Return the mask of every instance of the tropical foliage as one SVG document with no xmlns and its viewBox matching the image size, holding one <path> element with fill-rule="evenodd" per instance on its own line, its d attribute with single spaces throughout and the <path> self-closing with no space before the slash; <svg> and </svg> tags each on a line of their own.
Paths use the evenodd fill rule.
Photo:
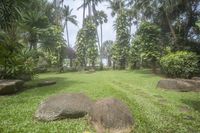
<svg viewBox="0 0 200 133">
<path fill-rule="evenodd" d="M 130 36 L 129 31 L 129 25 L 127 17 L 126 11 L 122 9 L 122 10 L 119 11 L 118 14 L 116 22 L 116 39 L 115 54 L 112 56 L 115 56 L 115 62 L 117 66 L 117 68 L 121 69 L 125 69 L 125 68 L 127 64 L 127 56 L 128 56 Z"/>
<path fill-rule="evenodd" d="M 86 67 L 88 63 L 90 67 L 91 64 L 93 68 L 95 66 L 95 62 L 97 58 L 98 54 L 98 52 L 96 44 L 96 28 L 95 23 L 94 25 L 89 17 L 85 22 L 84 26 L 79 32 L 77 36 L 77 43 L 76 41 L 77 49 L 77 59 L 81 67 Z"/>
<path fill-rule="evenodd" d="M 175 53 L 171 53 L 161 58 L 160 62 L 161 66 L 161 67 L 165 73 L 166 74 L 170 77 L 177 78 L 190 78 L 199 72 L 199 68 L 198 64 L 199 62 L 199 58 L 196 54 L 192 52 L 183 51 L 179 51 Z"/>
<path fill-rule="evenodd" d="M 146 68 L 150 68 L 155 72 L 161 67 L 165 74 L 168 66 L 171 69 L 168 64 L 163 67 L 163 61 L 161 62 L 167 53 L 179 51 L 186 51 L 193 52 L 197 55 L 200 55 L 200 40 L 199 36 L 200 32 L 199 19 L 200 14 L 198 5 L 200 4 L 198 0 L 184 1 L 180 0 L 174 1 L 168 0 L 164 1 L 150 0 L 123 0 L 83 0 L 78 10 L 82 8 L 83 18 L 82 27 L 77 34 L 75 50 L 75 55 L 71 58 L 67 49 L 73 50 L 70 40 L 69 23 L 79 25 L 75 14 L 73 16 L 73 9 L 62 0 L 54 0 L 50 2 L 47 0 L 37 0 L 33 1 L 27 0 L 0 0 L 0 45 L 1 43 L 0 64 L 1 78 L 14 78 L 21 75 L 27 74 L 32 76 L 37 68 L 40 64 L 41 59 L 48 63 L 47 67 L 54 67 L 58 72 L 63 72 L 66 60 L 65 59 L 70 57 L 70 67 L 74 64 L 82 69 L 89 67 L 95 68 L 99 67 L 103 70 L 103 58 L 107 60 L 108 67 L 113 66 L 114 69 L 124 69 L 129 68 L 133 69 Z M 104 23 L 108 23 L 108 15 L 102 10 L 98 10 L 97 6 L 104 2 L 108 3 L 108 9 L 111 10 L 111 16 L 115 19 L 113 27 L 116 34 L 116 39 L 112 40 L 104 41 Z M 189 78 L 191 74 L 185 74 L 188 76 L 182 76 L 177 73 L 175 77 L 179 76 Z M 28 62 L 27 68 L 23 68 L 24 62 Z M 63 35 L 66 33 L 66 41 Z M 173 56 L 169 59 L 176 58 L 176 56 Z M 131 29 L 135 27 L 135 31 Z"/>
</svg>

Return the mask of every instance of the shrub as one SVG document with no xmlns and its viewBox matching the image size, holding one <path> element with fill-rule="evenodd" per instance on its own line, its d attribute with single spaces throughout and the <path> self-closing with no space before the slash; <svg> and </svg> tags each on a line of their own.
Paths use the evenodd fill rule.
<svg viewBox="0 0 200 133">
<path fill-rule="evenodd" d="M 196 54 L 192 52 L 183 51 L 179 51 L 175 53 L 171 53 L 161 58 L 160 62 L 161 66 L 162 69 L 165 74 L 167 74 L 167 76 L 175 78 L 190 78 L 196 74 L 197 74 L 199 70 L 198 66 L 199 58 Z"/>
</svg>

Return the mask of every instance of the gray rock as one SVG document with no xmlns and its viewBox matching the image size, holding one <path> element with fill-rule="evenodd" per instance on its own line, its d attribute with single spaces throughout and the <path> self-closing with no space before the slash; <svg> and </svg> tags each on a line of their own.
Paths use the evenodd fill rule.
<svg viewBox="0 0 200 133">
<path fill-rule="evenodd" d="M 29 74 L 22 74 L 18 76 L 18 79 L 25 81 L 30 81 L 32 78 L 33 77 Z"/>
<path fill-rule="evenodd" d="M 170 89 L 179 91 L 183 92 L 192 91 L 200 91 L 200 80 L 196 80 L 182 79 L 162 79 L 164 80 L 160 80 L 157 85 L 157 88 Z"/>
<path fill-rule="evenodd" d="M 40 87 L 52 85 L 56 84 L 56 81 L 52 81 L 48 80 L 50 81 L 43 81 L 38 83 L 37 86 Z"/>
<path fill-rule="evenodd" d="M 103 133 L 107 132 L 112 133 L 128 133 L 132 131 L 133 127 L 133 119 L 131 113 L 126 105 L 121 102 L 121 101 L 111 98 L 107 98 L 107 99 L 100 100 L 96 102 L 92 108 L 90 115 L 91 116 L 91 120 L 95 128 L 98 133 Z"/>
<path fill-rule="evenodd" d="M 192 80 L 200 80 L 200 77 L 193 77 Z"/>
<path fill-rule="evenodd" d="M 12 94 L 18 91 L 23 88 L 23 86 L 24 82 L 21 80 L 0 80 L 0 95 L 3 95 Z"/>
<path fill-rule="evenodd" d="M 35 116 L 38 120 L 45 121 L 52 121 L 60 119 L 69 118 L 77 118 L 85 116 L 89 112 L 91 108 L 93 103 L 88 97 L 83 94 L 78 93 L 78 94 L 73 93 L 69 93 L 67 94 L 61 94 L 56 96 L 52 96 L 43 102 L 41 104 L 35 114 Z"/>
</svg>

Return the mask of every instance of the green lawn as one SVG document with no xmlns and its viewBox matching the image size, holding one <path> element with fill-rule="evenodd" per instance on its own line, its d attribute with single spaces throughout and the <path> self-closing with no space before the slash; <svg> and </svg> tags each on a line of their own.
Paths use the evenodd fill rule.
<svg viewBox="0 0 200 133">
<path fill-rule="evenodd" d="M 75 120 L 66 120 L 44 123 L 36 121 L 33 116 L 40 102 L 50 96 L 61 93 L 74 92 L 83 92 L 94 100 L 100 99 L 106 97 L 115 97 L 127 104 L 132 112 L 135 122 L 135 133 L 196 133 L 200 132 L 200 93 L 190 92 L 181 92 L 169 91 L 156 88 L 156 84 L 161 77 L 152 74 L 145 70 L 141 71 L 105 71 L 87 74 L 83 72 L 58 74 L 53 73 L 49 74 L 42 74 L 34 81 L 31 83 L 47 79 L 52 79 L 57 81 L 57 84 L 53 86 L 29 89 L 15 95 L 9 96 L 0 96 L 0 133 L 8 133 L 6 132 L 14 133 L 18 132 L 23 133 L 31 133 L 36 132 L 41 133 L 45 132 L 52 133 L 82 133 L 85 131 L 95 132 L 94 131 L 86 118 Z"/>
</svg>

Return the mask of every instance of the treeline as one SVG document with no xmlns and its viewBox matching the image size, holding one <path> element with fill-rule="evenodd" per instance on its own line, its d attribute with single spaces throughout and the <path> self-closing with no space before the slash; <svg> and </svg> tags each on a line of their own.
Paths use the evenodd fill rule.
<svg viewBox="0 0 200 133">
<path fill-rule="evenodd" d="M 70 58 L 70 69 L 78 70 L 93 69 L 103 69 L 103 59 L 106 58 L 108 62 L 108 67 L 115 69 L 129 69 L 151 68 L 155 72 L 159 69 L 170 77 L 178 77 L 189 78 L 199 73 L 200 37 L 199 33 L 200 27 L 199 19 L 200 15 L 199 0 L 178 0 L 174 1 L 170 0 L 161 1 L 157 0 L 83 0 L 78 10 L 83 8 L 83 23 L 81 28 L 77 34 L 75 48 L 71 48 L 68 27 L 68 22 L 77 25 L 78 23 L 72 9 L 68 6 L 64 5 L 64 0 L 54 0 L 50 2 L 46 0 L 0 0 L 0 78 L 4 79 L 19 78 L 29 74 L 30 78 L 35 73 L 47 68 L 55 68 L 58 72 L 63 72 L 66 62 L 66 58 Z M 107 2 L 109 6 L 108 8 L 112 10 L 112 16 L 116 19 L 113 26 L 116 33 L 116 40 L 112 41 L 108 40 L 103 43 L 103 34 L 104 24 L 108 21 L 106 12 L 97 10 L 97 6 L 103 2 Z M 133 25 L 137 28 L 135 33 L 132 33 Z M 67 39 L 62 38 L 66 30 Z M 99 27 L 100 33 L 98 31 Z"/>
<path fill-rule="evenodd" d="M 105 43 L 101 43 L 101 47 L 99 47 L 99 52 L 100 58 L 108 58 L 109 66 L 111 66 L 115 69 L 124 69 L 129 68 L 133 69 L 146 68 L 151 68 L 155 73 L 157 69 L 160 69 L 169 76 L 174 77 L 178 77 L 189 78 L 199 73 L 199 60 L 200 48 L 199 23 L 200 11 L 199 7 L 200 3 L 198 0 L 193 0 L 189 1 L 181 0 L 174 1 L 168 0 L 163 1 L 153 0 L 116 0 L 108 1 L 110 10 L 112 8 L 112 16 L 116 16 L 114 27 L 116 34 L 116 39 L 114 42 L 110 41 L 106 41 Z M 80 30 L 77 40 L 77 44 L 78 48 L 83 50 L 77 55 L 81 67 L 86 67 L 87 61 L 87 52 L 89 44 L 88 42 L 80 41 Z M 135 34 L 131 34 L 133 24 L 138 28 Z M 86 4 L 82 4 L 88 6 L 93 5 L 93 2 L 98 2 L 90 0 L 88 5 L 86 0 Z M 96 52 L 93 52 L 95 56 L 93 59 L 97 60 Z M 83 35 L 81 39 L 87 39 Z M 97 1 L 100 3 L 103 1 Z M 93 22 L 91 18 L 91 23 Z M 95 12 L 93 12 L 94 16 Z"/>
</svg>

